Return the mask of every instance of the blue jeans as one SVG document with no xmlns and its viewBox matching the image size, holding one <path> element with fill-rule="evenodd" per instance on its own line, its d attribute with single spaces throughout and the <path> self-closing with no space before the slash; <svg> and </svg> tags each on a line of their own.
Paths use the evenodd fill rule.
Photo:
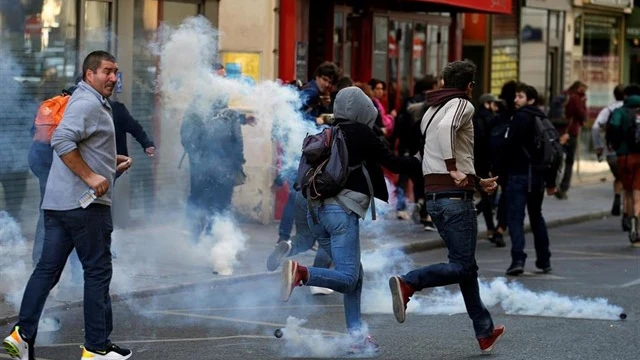
<svg viewBox="0 0 640 360">
<path fill-rule="evenodd" d="M 112 274 L 111 251 L 110 253 L 112 225 L 110 206 L 93 204 L 85 209 L 77 209 L 66 211 L 57 211 L 45 210 L 45 235 L 42 254 L 27 284 L 20 309 L 18 325 L 26 338 L 34 338 L 37 332 L 37 326 L 50 290 L 56 285 L 72 250 L 76 249 L 84 270 L 84 317 L 85 347 L 97 350 L 106 349 L 109 345 L 109 337 L 113 327 L 111 303 L 109 290 Z"/>
<path fill-rule="evenodd" d="M 466 200 L 445 198 L 434 200 L 427 198 L 427 209 L 448 249 L 449 262 L 431 265 L 410 272 L 403 276 L 403 280 L 412 286 L 415 291 L 419 291 L 425 288 L 439 287 L 454 284 L 459 284 L 468 314 L 472 320 L 476 337 L 481 338 L 491 336 L 494 326 L 491 316 L 480 298 L 477 272 L 478 268 L 475 258 L 475 253 L 477 237 L 477 216 L 472 197 Z"/>
<path fill-rule="evenodd" d="M 363 271 L 360 259 L 360 245 L 358 216 L 354 213 L 349 214 L 339 205 L 328 204 L 313 208 L 318 216 L 318 224 L 314 224 L 310 214 L 308 214 L 308 223 L 321 248 L 325 250 L 333 260 L 336 269 L 309 267 L 309 277 L 306 285 L 329 288 L 344 294 L 343 299 L 347 330 L 351 333 L 359 333 L 362 327 L 361 316 L 361 295 L 363 279 Z"/>
<path fill-rule="evenodd" d="M 310 250 L 313 246 L 316 240 L 316 239 L 310 228 L 307 220 L 308 204 L 301 192 L 297 191 L 290 194 L 290 198 L 294 198 L 296 234 L 292 240 L 292 247 L 289 254 L 291 256 Z M 319 247 L 316 253 L 313 264 L 314 267 L 325 268 L 331 268 L 332 260 L 328 253 L 321 247 Z"/>
<path fill-rule="evenodd" d="M 549 250 L 549 238 L 545 221 L 542 215 L 542 204 L 544 196 L 544 188 L 543 179 L 541 174 L 533 173 L 531 177 L 531 191 L 529 191 L 529 179 L 528 175 L 510 175 L 506 191 L 508 200 L 508 224 L 512 245 L 511 252 L 512 260 L 524 262 L 528 256 L 524 253 L 525 243 L 524 226 L 525 212 L 525 207 L 527 208 L 535 246 L 537 260 L 536 265 L 541 268 L 549 265 L 551 254 Z"/>
</svg>

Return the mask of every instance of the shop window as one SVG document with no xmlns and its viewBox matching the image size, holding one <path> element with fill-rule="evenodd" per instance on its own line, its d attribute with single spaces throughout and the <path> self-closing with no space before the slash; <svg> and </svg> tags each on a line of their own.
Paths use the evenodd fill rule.
<svg viewBox="0 0 640 360">
<path fill-rule="evenodd" d="M 0 2 L 0 95 L 2 102 L 0 114 L 0 144 L 3 144 L 0 166 L 0 208 L 8 211 L 10 215 L 18 220 L 23 219 L 32 219 L 37 215 L 40 196 L 36 178 L 29 172 L 28 153 L 32 142 L 30 131 L 37 108 L 41 101 L 60 93 L 62 89 L 71 85 L 77 73 L 77 16 L 75 0 L 58 0 L 26 1 L 6 0 Z"/>
<path fill-rule="evenodd" d="M 543 99 L 548 99 L 547 88 L 547 81 L 548 77 L 547 60 L 548 55 L 547 46 L 547 36 L 554 31 L 548 28 L 548 22 L 554 18 L 549 18 L 549 13 L 547 10 L 523 7 L 521 10 L 520 33 L 519 72 L 519 80 L 536 88 Z"/>
<path fill-rule="evenodd" d="M 582 58 L 576 59 L 574 63 L 574 73 L 579 75 L 578 79 L 585 81 L 589 87 L 587 93 L 587 104 L 593 114 L 598 109 L 604 107 L 613 100 L 613 89 L 620 81 L 620 59 L 619 54 L 620 48 L 619 44 L 620 36 L 621 19 L 617 17 L 591 14 L 584 14 L 583 41 L 583 51 Z"/>
<path fill-rule="evenodd" d="M 98 1 L 91 0 L 85 2 L 83 45 L 82 50 L 87 54 L 96 50 L 100 50 L 111 51 L 112 27 L 111 29 L 112 19 L 112 2 Z"/>
<path fill-rule="evenodd" d="M 374 36 L 373 53 L 372 76 L 383 81 L 387 82 L 387 59 L 388 41 L 389 33 L 388 20 L 386 17 L 374 16 L 373 27 Z"/>
<path fill-rule="evenodd" d="M 413 64 L 412 63 L 413 72 L 412 70 L 414 83 L 425 76 L 426 62 L 426 40 L 427 32 L 426 23 L 419 22 L 415 24 L 413 33 L 412 52 L 412 58 Z"/>
<path fill-rule="evenodd" d="M 334 17 L 333 46 L 334 47 L 333 58 L 334 63 L 341 69 L 344 76 L 351 76 L 352 72 L 353 32 L 353 18 L 345 12 L 335 12 Z"/>
</svg>

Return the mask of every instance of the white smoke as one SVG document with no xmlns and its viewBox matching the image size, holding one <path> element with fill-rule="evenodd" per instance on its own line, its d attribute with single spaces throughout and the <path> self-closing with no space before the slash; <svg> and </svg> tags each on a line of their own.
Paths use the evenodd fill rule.
<svg viewBox="0 0 640 360">
<path fill-rule="evenodd" d="M 238 264 L 238 255 L 241 251 L 245 250 L 246 238 L 231 218 L 227 216 L 223 217 L 217 217 L 213 218 L 211 235 L 209 237 L 214 244 L 211 248 L 210 252 L 213 269 L 221 275 L 231 275 L 235 266 Z"/>
<path fill-rule="evenodd" d="M 361 334 L 348 334 L 323 331 L 316 329 L 310 329 L 303 327 L 307 320 L 288 316 L 286 323 L 286 327 L 282 328 L 282 337 L 286 342 L 285 349 L 287 357 L 322 358 L 343 357 L 349 355 L 355 355 L 369 357 L 376 355 L 373 348 L 364 346 L 364 336 L 369 332 L 365 324 Z M 356 349 L 360 349 L 356 354 L 349 353 Z"/>
<path fill-rule="evenodd" d="M 6 211 L 0 211 L 0 280 L 0 298 L 4 298 L 4 302 L 12 305 L 18 311 L 22 298 L 23 290 L 31 273 L 30 268 L 23 259 L 30 258 L 30 249 L 22 235 L 19 225 L 16 222 Z"/>
</svg>

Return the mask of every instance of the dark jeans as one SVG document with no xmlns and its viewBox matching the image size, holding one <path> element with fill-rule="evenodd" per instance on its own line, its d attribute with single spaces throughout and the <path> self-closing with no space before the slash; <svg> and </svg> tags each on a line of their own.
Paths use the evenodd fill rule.
<svg viewBox="0 0 640 360">
<path fill-rule="evenodd" d="M 203 231 L 208 232 L 210 231 L 212 216 L 220 215 L 230 210 L 234 186 L 233 181 L 230 177 L 225 175 L 221 178 L 208 174 L 203 174 L 192 171 L 190 185 L 191 183 L 190 192 L 187 202 L 187 214 L 189 226 L 192 234 L 192 240 L 197 243 Z"/>
<path fill-rule="evenodd" d="M 481 338 L 490 336 L 494 327 L 491 316 L 480 298 L 475 253 L 477 238 L 477 216 L 472 196 L 465 200 L 447 198 L 432 200 L 427 195 L 427 209 L 448 249 L 449 262 L 430 265 L 410 272 L 403 276 L 403 280 L 409 284 L 417 291 L 428 288 L 459 284 L 468 314 L 472 320 L 476 337 Z"/>
<path fill-rule="evenodd" d="M 37 142 L 34 142 L 30 150 L 28 159 L 30 168 L 33 173 L 39 180 L 40 198 L 39 206 L 41 206 L 44 195 L 53 157 L 53 150 L 49 144 Z M 32 256 L 33 265 L 36 265 L 41 255 L 44 238 L 44 211 L 39 208 L 39 217 L 37 223 Z"/>
<path fill-rule="evenodd" d="M 110 206 L 93 204 L 85 209 L 77 209 L 66 211 L 45 210 L 45 235 L 42 254 L 27 284 L 20 309 L 18 325 L 25 337 L 31 338 L 35 336 L 42 311 L 50 291 L 58 282 L 68 257 L 73 249 L 77 251 L 84 270 L 84 321 L 85 347 L 98 350 L 106 349 L 109 343 L 109 337 L 112 330 L 112 314 L 109 290 L 112 274 L 111 251 L 110 252 L 112 225 Z"/>
<path fill-rule="evenodd" d="M 283 240 L 288 240 L 290 239 L 294 224 L 296 216 L 296 191 L 290 185 L 288 198 L 283 211 L 279 226 L 279 238 Z M 305 217 L 305 223 L 306 221 L 306 215 Z"/>
<path fill-rule="evenodd" d="M 562 192 L 566 192 L 569 190 L 571 182 L 573 165 L 574 163 L 578 140 L 576 136 L 570 136 L 568 142 L 563 146 L 566 154 L 564 173 L 560 184 L 559 189 Z"/>
<path fill-rule="evenodd" d="M 542 175 L 534 173 L 531 177 L 531 191 L 529 191 L 529 175 L 510 175 L 508 180 L 507 193 L 509 199 L 508 208 L 508 225 L 512 244 L 511 255 L 513 261 L 525 261 L 527 256 L 524 251 L 525 245 L 524 225 L 525 213 L 525 206 L 527 209 L 530 223 L 533 234 L 537 259 L 536 264 L 539 268 L 549 264 L 551 254 L 549 251 L 549 238 L 545 221 L 542 215 L 542 204 L 544 196 L 544 187 Z"/>
<path fill-rule="evenodd" d="M 506 230 L 508 226 L 507 220 L 508 198 L 506 192 L 507 180 L 499 180 L 498 183 L 500 187 L 500 194 L 498 203 L 497 216 L 497 227 Z"/>
<path fill-rule="evenodd" d="M 292 247 L 289 254 L 291 256 L 310 250 L 316 241 L 316 238 L 310 229 L 307 216 L 308 212 L 308 203 L 300 191 L 291 192 L 289 197 L 294 199 L 294 213 L 296 230 L 296 234 L 292 240 Z M 324 268 L 330 268 L 332 263 L 332 259 L 324 248 L 319 246 L 313 263 L 313 267 Z"/>
</svg>

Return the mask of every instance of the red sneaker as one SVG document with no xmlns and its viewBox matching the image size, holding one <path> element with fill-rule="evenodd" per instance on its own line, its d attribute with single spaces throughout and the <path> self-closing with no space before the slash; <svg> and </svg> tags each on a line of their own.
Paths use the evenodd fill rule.
<svg viewBox="0 0 640 360">
<path fill-rule="evenodd" d="M 398 276 L 394 276 L 389 279 L 389 285 L 392 297 L 393 309 L 394 314 L 396 319 L 399 323 L 403 323 L 406 319 L 406 314 L 407 304 L 410 300 L 410 298 L 414 293 L 414 289 L 410 285 L 405 282 Z"/>
<path fill-rule="evenodd" d="M 493 348 L 494 344 L 498 341 L 505 331 L 505 325 L 501 325 L 496 327 L 495 327 L 491 335 L 491 336 L 483 338 L 477 339 L 482 352 L 490 352 Z"/>
<path fill-rule="evenodd" d="M 282 270 L 281 296 L 281 300 L 285 302 L 288 301 L 294 288 L 297 286 L 303 286 L 303 281 L 308 273 L 307 268 L 298 264 L 297 262 L 291 260 L 287 260 L 284 264 Z"/>
</svg>

